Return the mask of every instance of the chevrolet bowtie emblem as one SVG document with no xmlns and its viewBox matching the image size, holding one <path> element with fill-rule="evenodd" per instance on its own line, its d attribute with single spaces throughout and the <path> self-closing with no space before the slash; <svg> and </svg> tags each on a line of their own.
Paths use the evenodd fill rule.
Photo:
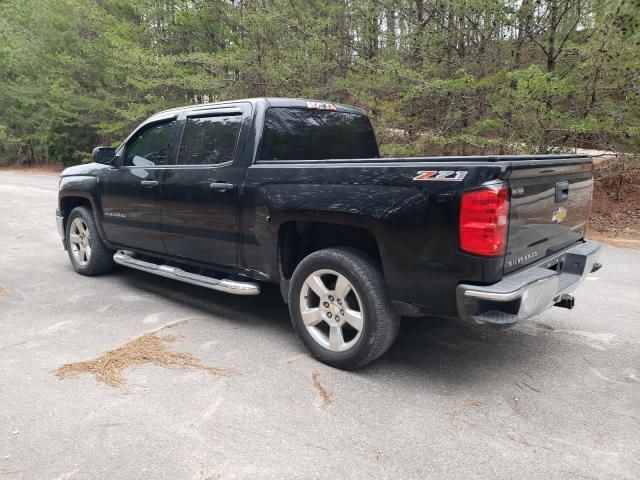
<svg viewBox="0 0 640 480">
<path fill-rule="evenodd" d="M 552 221 L 555 223 L 560 223 L 566 218 L 567 214 L 567 210 L 563 207 L 559 207 L 558 210 L 557 210 L 553 212 Z"/>
</svg>

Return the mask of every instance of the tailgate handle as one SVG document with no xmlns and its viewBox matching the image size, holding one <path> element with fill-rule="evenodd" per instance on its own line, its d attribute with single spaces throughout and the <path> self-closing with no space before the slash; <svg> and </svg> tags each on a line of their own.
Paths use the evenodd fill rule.
<svg viewBox="0 0 640 480">
<path fill-rule="evenodd" d="M 564 202 L 568 199 L 569 191 L 569 181 L 564 181 L 556 183 L 555 194 L 555 202 L 558 203 Z"/>
</svg>

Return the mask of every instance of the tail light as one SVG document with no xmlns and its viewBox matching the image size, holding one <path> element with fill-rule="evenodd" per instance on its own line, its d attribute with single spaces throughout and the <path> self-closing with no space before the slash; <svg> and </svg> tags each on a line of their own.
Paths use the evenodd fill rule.
<svg viewBox="0 0 640 480">
<path fill-rule="evenodd" d="M 480 255 L 495 256 L 504 254 L 506 249 L 509 207 L 509 196 L 507 187 L 500 187 L 496 188 L 487 188 L 468 192 L 463 194 L 461 203 L 460 220 L 460 248 L 467 252 Z"/>
</svg>

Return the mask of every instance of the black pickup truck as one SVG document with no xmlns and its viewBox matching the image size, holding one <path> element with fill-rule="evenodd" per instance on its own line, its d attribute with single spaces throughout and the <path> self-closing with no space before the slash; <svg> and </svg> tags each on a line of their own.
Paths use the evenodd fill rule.
<svg viewBox="0 0 640 480">
<path fill-rule="evenodd" d="M 257 295 L 263 282 L 279 284 L 297 334 L 317 359 L 340 368 L 355 368 L 382 356 L 396 338 L 401 316 L 454 316 L 484 324 L 508 326 L 553 306 L 573 307 L 571 292 L 587 274 L 598 269 L 599 244 L 584 240 L 593 189 L 591 158 L 576 155 L 380 158 L 372 125 L 363 111 L 349 106 L 300 99 L 260 98 L 191 106 L 161 112 L 144 121 L 118 148 L 94 148 L 92 163 L 68 168 L 61 175 L 57 216 L 58 228 L 74 269 L 85 276 L 106 273 L 114 263 L 212 289 L 240 295 Z"/>
</svg>

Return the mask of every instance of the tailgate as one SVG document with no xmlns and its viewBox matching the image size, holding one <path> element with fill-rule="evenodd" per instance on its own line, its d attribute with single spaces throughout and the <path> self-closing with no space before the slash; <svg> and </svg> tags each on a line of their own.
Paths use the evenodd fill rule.
<svg viewBox="0 0 640 480">
<path fill-rule="evenodd" d="M 529 162 L 514 162 L 509 180 L 511 192 L 511 203 L 507 250 L 503 272 L 509 273 L 542 259 L 578 241 L 584 237 L 588 219 L 593 186 L 591 158 L 570 160 L 552 159 Z"/>
</svg>

